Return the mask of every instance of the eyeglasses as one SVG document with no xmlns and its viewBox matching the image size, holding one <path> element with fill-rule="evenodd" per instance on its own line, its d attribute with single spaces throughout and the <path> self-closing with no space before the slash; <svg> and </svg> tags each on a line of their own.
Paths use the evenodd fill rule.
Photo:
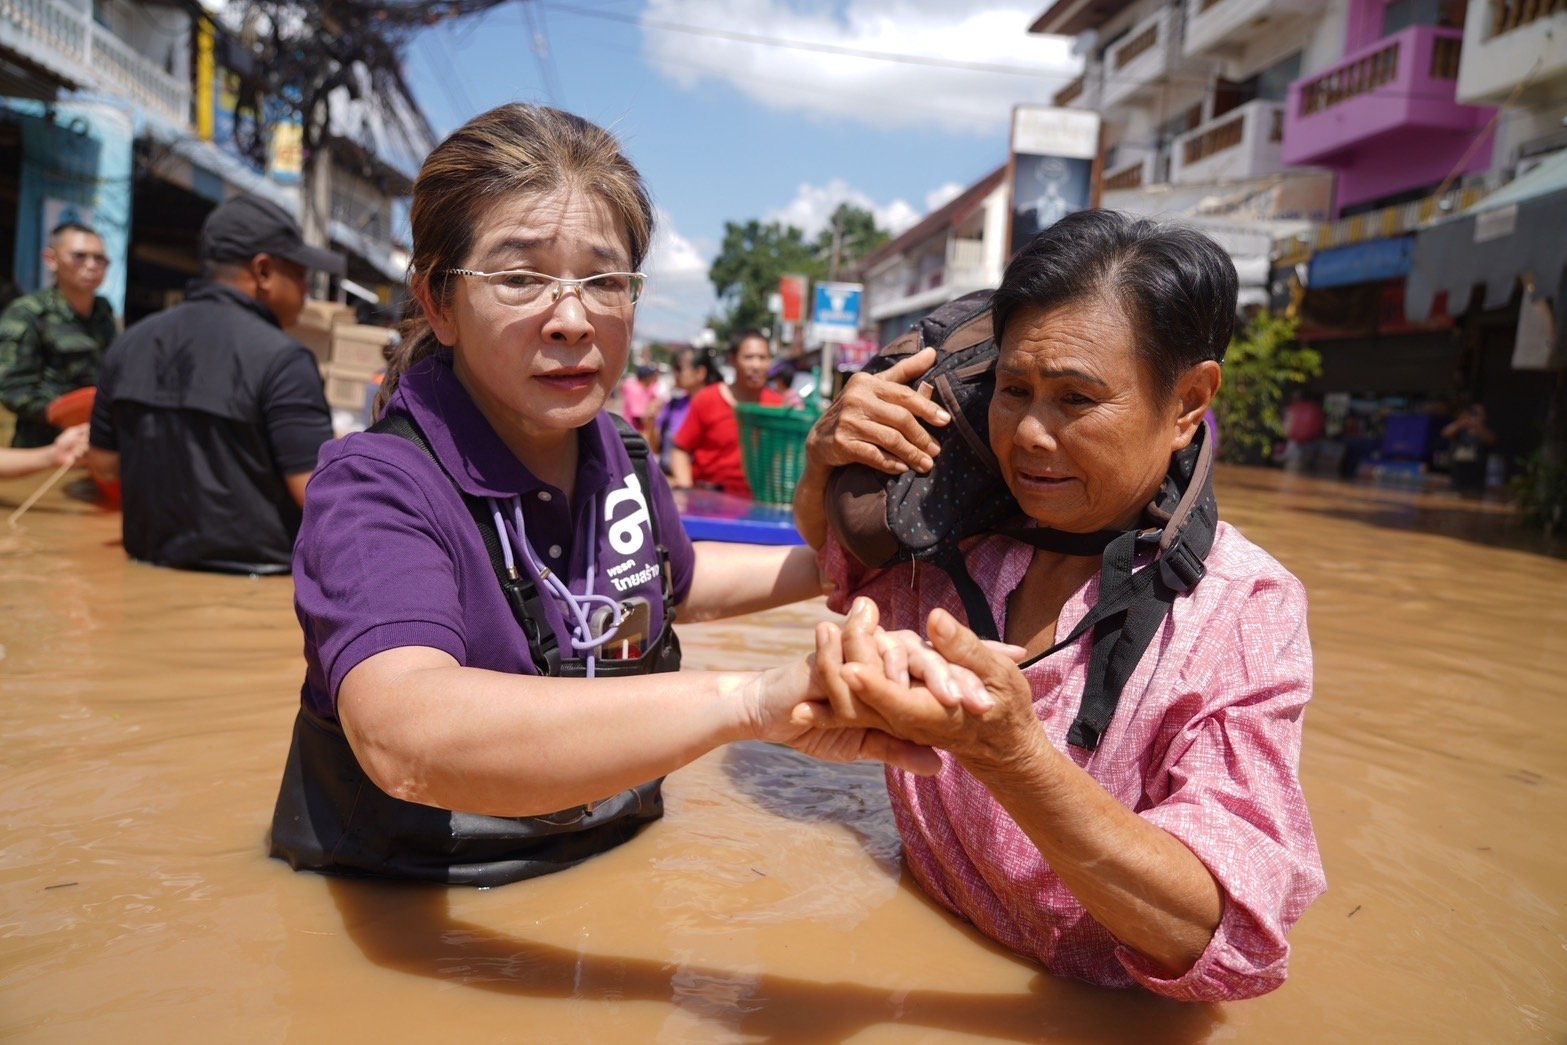
<svg viewBox="0 0 1567 1045">
<path fill-rule="evenodd" d="M 71 251 L 67 253 L 67 258 L 73 266 L 81 266 L 90 261 L 106 268 L 110 260 L 105 254 L 85 251 Z"/>
<path fill-rule="evenodd" d="M 512 270 L 489 273 L 474 270 L 453 268 L 445 270 L 447 274 L 479 278 L 489 285 L 500 303 L 512 307 L 527 307 L 542 304 L 552 305 L 558 302 L 567 290 L 575 289 L 584 304 L 608 310 L 622 308 L 635 304 L 641 296 L 647 278 L 643 273 L 613 272 L 576 279 L 561 278 L 528 270 Z"/>
</svg>

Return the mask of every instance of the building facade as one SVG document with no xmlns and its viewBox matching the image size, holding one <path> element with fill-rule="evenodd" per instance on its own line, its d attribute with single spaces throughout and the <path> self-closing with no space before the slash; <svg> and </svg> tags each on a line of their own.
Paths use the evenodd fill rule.
<svg viewBox="0 0 1567 1045">
<path fill-rule="evenodd" d="M 977 181 L 958 196 L 862 260 L 857 269 L 865 288 L 864 312 L 872 335 L 880 344 L 892 340 L 933 309 L 972 291 L 997 287 L 1005 267 L 1009 216 L 1009 200 L 1005 165 Z"/>
<path fill-rule="evenodd" d="M 198 272 L 197 237 L 206 214 L 223 199 L 242 194 L 259 195 L 304 218 L 297 152 L 274 146 L 263 164 L 238 144 L 248 131 L 245 109 L 233 87 L 246 68 L 246 53 L 220 14 L 191 0 L 157 3 L 123 0 L 0 0 L 0 209 L 0 288 L 11 294 L 37 289 L 44 277 L 39 258 L 49 228 L 68 215 L 83 219 L 103 233 L 111 264 L 104 292 L 127 324 L 169 305 Z M 358 296 L 391 317 L 408 258 L 395 233 L 394 201 L 410 192 L 412 172 L 433 141 L 421 115 L 411 113 L 402 153 L 384 147 L 347 93 L 333 105 L 333 180 L 325 239 L 350 256 L 350 279 L 328 289 L 333 296 Z"/>
<path fill-rule="evenodd" d="M 1420 230 L 1457 215 L 1567 142 L 1567 4 L 1437 0 L 1060 0 L 1037 18 L 1030 31 L 1074 36 L 1084 57 L 1084 73 L 1055 96 L 1056 105 L 1096 110 L 1105 118 L 1103 206 L 1183 221 L 1207 230 L 1231 252 L 1242 280 L 1242 304 L 1300 307 L 1302 336 L 1323 354 L 1324 374 L 1310 389 L 1325 396 L 1337 431 L 1355 444 L 1344 464 L 1350 473 L 1358 456 L 1376 457 L 1388 428 L 1424 431 L 1414 452 L 1419 467 L 1443 467 L 1440 421 L 1471 400 L 1489 403 L 1507 459 L 1519 459 L 1537 439 L 1544 406 L 1540 388 L 1500 359 L 1508 333 L 1444 293 L 1415 311 L 1404 307 Z"/>
</svg>

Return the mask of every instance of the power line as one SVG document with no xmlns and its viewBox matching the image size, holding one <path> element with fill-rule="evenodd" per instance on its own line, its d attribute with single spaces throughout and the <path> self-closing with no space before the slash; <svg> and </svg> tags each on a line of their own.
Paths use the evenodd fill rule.
<svg viewBox="0 0 1567 1045">
<path fill-rule="evenodd" d="M 683 24 L 568 5 L 556 5 L 559 9 L 584 17 L 595 18 L 667 31 L 789 49 L 805 50 L 896 63 L 1034 77 L 1049 70 L 1045 68 L 964 61 L 901 53 L 869 50 L 844 46 Z"/>
<path fill-rule="evenodd" d="M 833 100 L 841 103 L 854 97 L 852 93 L 841 88 L 809 85 L 777 78 L 770 78 L 742 72 L 732 67 L 701 63 L 684 57 L 680 63 L 682 67 L 703 75 L 729 79 L 734 81 L 786 90 L 797 96 L 816 96 Z M 981 103 L 960 106 L 937 104 L 937 99 L 928 99 L 921 103 L 924 112 L 942 114 L 956 119 L 979 120 L 996 114 L 984 111 Z M 639 54 L 635 50 L 615 47 L 601 42 L 597 46 L 603 50 L 633 55 Z"/>
<path fill-rule="evenodd" d="M 535 3 L 524 1 L 522 8 L 531 40 L 533 54 L 550 104 L 558 107 L 562 105 L 562 91 L 554 65 L 547 33 L 544 27 L 544 14 L 541 7 L 537 12 L 537 21 L 535 17 Z"/>
<path fill-rule="evenodd" d="M 958 70 L 1038 77 L 1042 74 L 1055 73 L 1053 69 L 942 59 L 904 53 L 877 51 L 664 21 L 565 4 L 556 4 L 557 9 L 581 16 L 688 34 L 782 48 L 821 52 L 874 60 Z M 1100 85 L 1147 82 L 1176 86 L 1202 87 L 1205 94 L 1212 94 L 1217 88 L 1212 75 L 1168 74 L 1155 78 L 1103 72 L 1093 81 Z M 1444 92 L 1378 90 L 1377 97 L 1416 100 L 1451 100 L 1450 94 Z M 1325 70 L 1313 76 L 1298 78 L 1303 80 L 1320 78 L 1332 70 Z"/>
</svg>

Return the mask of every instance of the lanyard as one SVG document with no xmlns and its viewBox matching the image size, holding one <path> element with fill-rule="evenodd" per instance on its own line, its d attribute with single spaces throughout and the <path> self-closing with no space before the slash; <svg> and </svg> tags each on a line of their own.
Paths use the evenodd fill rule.
<svg viewBox="0 0 1567 1045">
<path fill-rule="evenodd" d="M 520 496 L 509 498 L 515 535 L 505 527 L 501 504 L 494 498 L 487 499 L 498 532 L 505 566 L 512 578 L 517 576 L 515 551 L 547 591 L 551 592 L 565 608 L 572 633 L 570 641 L 574 651 L 580 655 L 586 649 L 586 678 L 595 678 L 596 657 L 592 650 L 615 638 L 622 622 L 622 611 L 618 600 L 593 592 L 596 567 L 598 504 L 590 512 L 590 529 L 588 533 L 588 562 L 583 595 L 574 594 L 557 574 L 540 562 L 526 536 Z M 590 615 L 595 606 L 610 609 L 612 624 L 604 634 L 594 635 Z"/>
</svg>

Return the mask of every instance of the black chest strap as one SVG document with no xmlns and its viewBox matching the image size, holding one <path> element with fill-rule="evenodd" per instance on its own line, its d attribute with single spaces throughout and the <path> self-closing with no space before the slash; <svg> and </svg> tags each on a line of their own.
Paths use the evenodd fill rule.
<svg viewBox="0 0 1567 1045">
<path fill-rule="evenodd" d="M 548 622 L 541 593 L 527 571 L 506 566 L 501 536 L 484 501 L 463 491 L 441 463 L 423 433 L 411 417 L 402 413 L 388 413 L 366 430 L 372 433 L 394 435 L 410 442 L 435 463 L 456 489 L 478 528 L 499 585 L 527 641 L 532 659 L 539 674 L 555 677 L 562 675 L 562 654 L 558 640 Z M 648 448 L 644 439 L 621 417 L 612 415 L 645 497 L 650 498 Z M 660 565 L 665 630 L 675 617 L 672 576 L 667 550 L 662 541 L 658 514 L 649 502 L 649 516 Z"/>
</svg>

